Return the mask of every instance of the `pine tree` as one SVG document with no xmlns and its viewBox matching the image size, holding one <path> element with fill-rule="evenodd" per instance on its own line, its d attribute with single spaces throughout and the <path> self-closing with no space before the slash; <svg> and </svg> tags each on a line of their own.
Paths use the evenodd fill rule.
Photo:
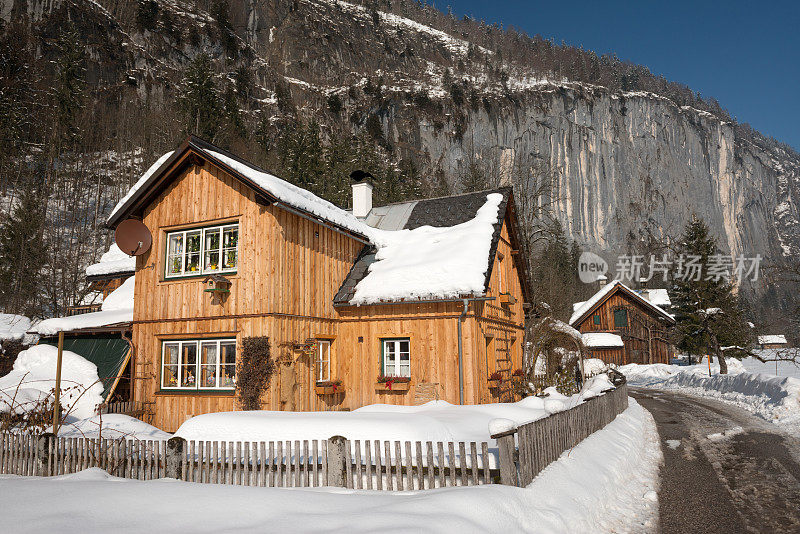
<svg viewBox="0 0 800 534">
<path fill-rule="evenodd" d="M 56 71 L 53 94 L 55 105 L 55 119 L 54 136 L 57 143 L 67 143 L 74 142 L 79 134 L 77 119 L 84 106 L 86 88 L 84 47 L 81 43 L 79 33 L 69 24 L 61 32 L 56 43 L 58 56 L 55 62 Z"/>
<path fill-rule="evenodd" d="M 218 94 L 214 80 L 211 59 L 209 55 L 204 52 L 195 57 L 189 65 L 182 82 L 182 89 L 177 101 L 177 105 L 183 116 L 184 122 L 184 128 L 187 133 L 193 133 L 210 141 L 214 141 L 221 126 L 224 106 Z"/>
<path fill-rule="evenodd" d="M 42 279 L 41 268 L 46 262 L 47 256 L 43 235 L 45 221 L 46 199 L 41 186 L 30 179 L 24 182 L 19 190 L 19 197 L 11 213 L 0 222 L 0 291 L 5 312 L 34 316 L 39 314 L 38 303 Z"/>
<path fill-rule="evenodd" d="M 285 129 L 281 138 L 278 143 L 278 152 L 282 169 L 282 177 L 292 183 L 316 193 L 322 189 L 325 164 L 319 126 L 314 120 L 308 126 L 299 120 L 291 127 Z"/>
<path fill-rule="evenodd" d="M 710 234 L 708 226 L 700 218 L 694 217 L 686 226 L 678 250 L 683 263 L 673 274 L 673 304 L 675 308 L 676 325 L 673 330 L 673 338 L 676 348 L 692 356 L 717 356 L 720 366 L 720 373 L 727 374 L 725 347 L 740 347 L 745 349 L 752 344 L 753 335 L 746 321 L 742 306 L 729 279 L 710 275 L 707 271 L 712 257 L 720 255 L 716 239 Z M 688 259 L 695 255 L 703 269 L 698 276 L 687 267 Z M 729 352 L 735 357 L 742 357 L 745 352 L 734 350 Z"/>
</svg>

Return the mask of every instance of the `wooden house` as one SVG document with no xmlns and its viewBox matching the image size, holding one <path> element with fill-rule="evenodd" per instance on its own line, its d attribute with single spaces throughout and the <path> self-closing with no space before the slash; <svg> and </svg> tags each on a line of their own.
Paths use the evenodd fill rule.
<svg viewBox="0 0 800 534">
<path fill-rule="evenodd" d="M 525 309 L 530 301 L 511 188 L 372 208 L 371 185 L 366 180 L 354 184 L 353 212 L 345 211 L 198 138 L 190 137 L 176 151 L 166 154 L 147 171 L 111 214 L 107 223 L 112 228 L 128 218 L 140 219 L 152 234 L 152 248 L 137 257 L 132 335 L 134 349 L 133 401 L 147 403 L 149 422 L 171 432 L 195 414 L 235 410 L 237 357 L 244 338 L 267 336 L 277 369 L 261 402 L 264 410 L 348 410 L 374 403 L 415 405 L 436 399 L 468 404 L 511 399 L 511 372 L 521 367 Z M 498 387 L 490 387 L 488 377 L 498 371 L 503 378 Z M 461 272 L 452 261 L 461 256 L 471 260 Z"/>
<path fill-rule="evenodd" d="M 667 329 L 675 323 L 673 317 L 663 309 L 646 298 L 647 294 L 634 291 L 616 279 L 603 287 L 587 301 L 576 304 L 569 324 L 582 333 L 590 357 L 601 359 L 607 363 L 622 365 L 632 363 L 648 364 L 653 363 L 669 363 L 673 353 L 673 349 L 667 338 Z M 663 299 L 662 293 L 658 291 L 659 298 Z"/>
</svg>

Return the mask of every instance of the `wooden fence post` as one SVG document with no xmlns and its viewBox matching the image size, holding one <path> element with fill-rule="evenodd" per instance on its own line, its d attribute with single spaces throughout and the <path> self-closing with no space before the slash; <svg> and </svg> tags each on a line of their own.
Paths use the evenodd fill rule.
<svg viewBox="0 0 800 534">
<path fill-rule="evenodd" d="M 186 439 L 179 437 L 172 437 L 167 442 L 167 446 L 165 464 L 165 473 L 166 477 L 180 480 L 182 477 L 182 464 L 183 466 L 186 447 Z"/>
<path fill-rule="evenodd" d="M 518 486 L 519 482 L 516 461 L 516 449 L 514 437 L 517 429 L 515 429 L 491 435 L 491 439 L 496 439 L 498 444 L 501 482 L 502 485 Z"/>
<path fill-rule="evenodd" d="M 39 464 L 39 476 L 49 476 L 53 475 L 49 471 L 48 467 L 50 463 L 50 456 L 52 453 L 50 446 L 53 442 L 51 438 L 55 439 L 55 434 L 48 432 L 46 432 L 37 437 L 37 453 Z"/>
<path fill-rule="evenodd" d="M 346 456 L 345 452 L 346 442 L 346 438 L 342 436 L 338 436 L 329 437 L 327 451 L 327 481 L 326 485 L 336 487 L 345 487 L 346 465 Z"/>
</svg>

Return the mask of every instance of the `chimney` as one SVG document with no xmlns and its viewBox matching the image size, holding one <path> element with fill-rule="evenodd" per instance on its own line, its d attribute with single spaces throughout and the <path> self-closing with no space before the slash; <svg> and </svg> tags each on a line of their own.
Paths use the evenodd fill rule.
<svg viewBox="0 0 800 534">
<path fill-rule="evenodd" d="M 353 215 L 360 218 L 366 217 L 372 209 L 372 196 L 373 186 L 370 180 L 373 176 L 370 173 L 359 170 L 355 170 L 350 175 L 352 182 L 352 190 L 353 200 L 352 204 L 353 210 Z"/>
</svg>

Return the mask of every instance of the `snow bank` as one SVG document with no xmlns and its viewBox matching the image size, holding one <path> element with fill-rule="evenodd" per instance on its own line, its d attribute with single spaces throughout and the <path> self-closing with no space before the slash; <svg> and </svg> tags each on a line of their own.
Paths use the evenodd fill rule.
<svg viewBox="0 0 800 534">
<path fill-rule="evenodd" d="M 87 533 L 152 531 L 155 524 L 160 531 L 216 531 L 337 532 L 534 532 L 545 533 L 586 532 L 626 532 L 655 529 L 657 506 L 653 499 L 657 485 L 661 453 L 655 426 L 650 415 L 631 399 L 629 408 L 603 429 L 595 433 L 545 469 L 527 489 L 495 485 L 455 488 L 399 493 L 326 488 L 314 489 L 264 488 L 185 483 L 169 480 L 143 481 L 117 479 L 96 468 L 71 475 L 50 478 L 0 476 L 0 492 L 4 497 L 4 512 L 0 516 L 0 531 L 62 531 L 69 528 Z M 47 514 L 42 514 L 42 503 L 48 503 Z"/>
<path fill-rule="evenodd" d="M 448 441 L 487 441 L 491 443 L 489 425 L 493 419 L 508 419 L 519 425 L 574 406 L 604 390 L 614 388 L 604 374 L 587 381 L 582 392 L 567 398 L 552 388 L 546 390 L 548 397 L 528 397 L 517 402 L 473 405 L 454 405 L 444 401 L 432 401 L 419 406 L 376 404 L 365 406 L 350 412 L 334 412 L 235 411 L 199 415 L 184 422 L 175 434 L 188 440 L 227 440 L 250 441 L 326 439 L 339 434 L 351 440 Z"/>
<path fill-rule="evenodd" d="M 91 265 L 86 268 L 86 275 L 91 276 L 104 275 L 129 272 L 135 271 L 135 267 L 136 261 L 135 257 L 128 255 L 120 250 L 116 243 L 112 243 L 107 252 L 102 255 L 99 262 Z"/>
<path fill-rule="evenodd" d="M 122 323 L 131 322 L 133 318 L 135 276 L 131 276 L 118 288 L 106 297 L 101 306 L 101 311 L 71 316 L 46 319 L 40 323 L 33 329 L 41 335 L 54 335 L 61 331 L 67 332 L 87 328 L 93 328 Z"/>
<path fill-rule="evenodd" d="M 150 440 L 168 440 L 172 435 L 140 420 L 123 414 L 104 414 L 71 422 L 61 427 L 59 437 L 93 438 L 91 439 L 105 438 L 114 439 L 124 437 L 129 439 Z"/>
<path fill-rule="evenodd" d="M 36 345 L 19 353 L 11 372 L 0 379 L 0 411 L 8 411 L 13 408 L 16 413 L 23 413 L 32 408 L 34 403 L 50 395 L 55 386 L 55 379 L 57 359 L 57 348 L 50 345 Z M 96 365 L 73 352 L 64 350 L 62 357 L 61 392 L 61 402 L 65 409 L 70 411 L 69 415 L 79 419 L 91 418 L 95 413 L 96 406 L 102 402 L 103 387 L 98 378 Z"/>
<path fill-rule="evenodd" d="M 31 320 L 27 317 L 21 315 L 0 313 L 0 342 L 7 340 L 22 341 L 26 333 L 31 327 Z"/>
<path fill-rule="evenodd" d="M 370 265 L 368 273 L 357 285 L 351 304 L 367 304 L 402 299 L 453 298 L 465 295 L 483 295 L 492 237 L 503 197 L 500 193 L 487 194 L 487 201 L 478 211 L 472 220 L 450 227 L 437 227 L 425 226 L 410 230 L 389 231 L 373 230 L 379 245 L 375 262 Z"/>
<path fill-rule="evenodd" d="M 710 377 L 706 360 L 701 364 L 683 367 L 663 364 L 642 365 L 632 364 L 620 367 L 620 371 L 625 374 L 630 385 L 677 390 L 683 393 L 715 398 L 736 405 L 777 424 L 794 433 L 800 433 L 800 368 L 795 368 L 798 376 L 777 376 L 758 372 L 773 367 L 773 363 L 762 363 L 749 357 L 742 362 L 732 359 L 727 361 L 729 370 L 727 375 L 719 375 L 719 364 L 713 364 Z"/>
<path fill-rule="evenodd" d="M 582 334 L 583 341 L 586 347 L 593 348 L 601 348 L 624 347 L 623 339 L 617 334 L 602 332 L 588 332 Z"/>
<path fill-rule="evenodd" d="M 596 358 L 589 358 L 583 360 L 583 367 L 584 375 L 587 376 L 594 375 L 605 371 L 609 366 L 607 363 L 600 359 Z"/>
</svg>

